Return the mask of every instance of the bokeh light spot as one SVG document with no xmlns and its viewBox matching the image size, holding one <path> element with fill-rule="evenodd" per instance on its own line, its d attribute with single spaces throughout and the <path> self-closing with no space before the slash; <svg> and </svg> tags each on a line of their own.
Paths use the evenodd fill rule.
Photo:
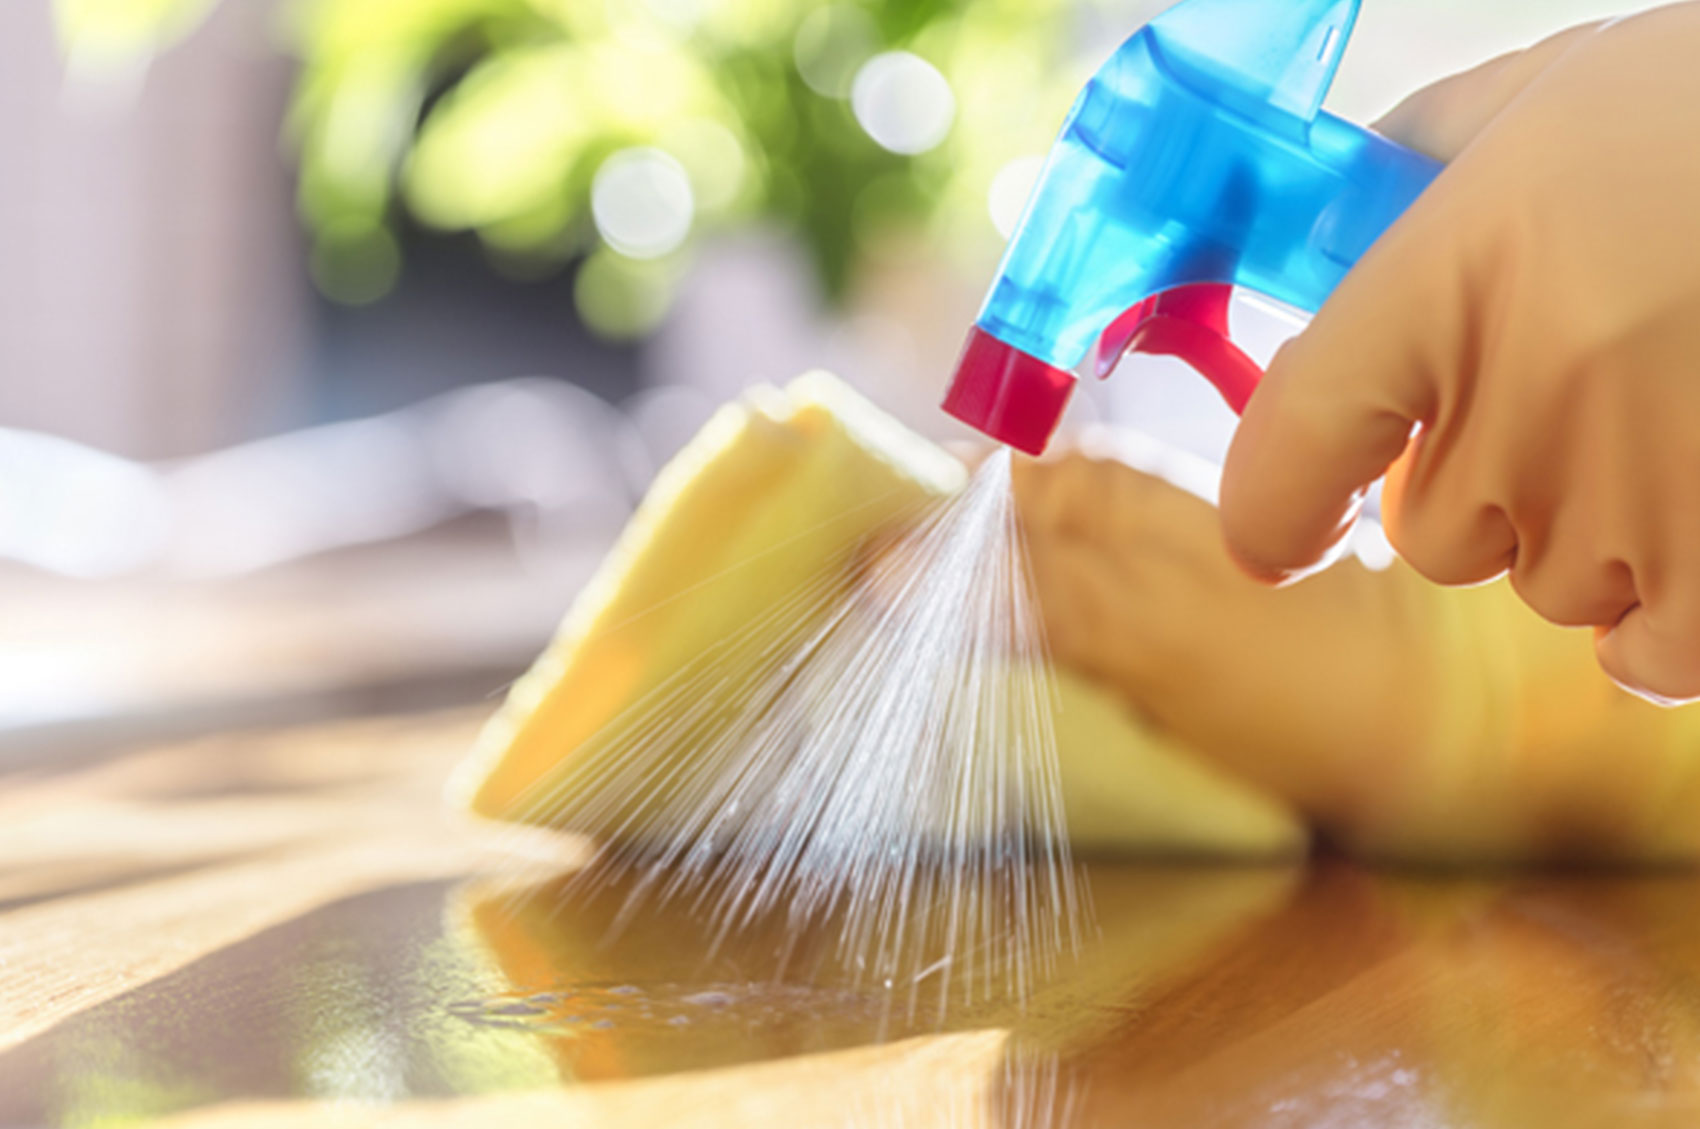
<svg viewBox="0 0 1700 1129">
<path fill-rule="evenodd" d="M 614 152 L 598 169 L 592 185 L 592 211 L 597 229 L 606 243 L 620 253 L 635 259 L 654 259 L 675 250 L 688 235 L 696 208 L 689 176 L 678 160 L 658 148 L 637 147 Z"/>
<path fill-rule="evenodd" d="M 674 274 L 664 263 L 631 259 L 605 247 L 591 254 L 580 268 L 574 282 L 574 298 L 579 314 L 589 328 L 605 338 L 626 339 L 639 337 L 653 329 L 664 315 L 672 297 Z"/>
<path fill-rule="evenodd" d="M 910 155 L 923 153 L 937 146 L 947 134 L 955 117 L 955 99 L 948 81 L 936 67 L 918 56 L 904 51 L 891 51 L 874 56 L 856 73 L 851 94 L 852 108 L 858 122 L 879 145 L 893 152 Z"/>
<path fill-rule="evenodd" d="M 837 2 L 814 9 L 800 24 L 793 42 L 793 57 L 799 73 L 806 84 L 817 93 L 827 97 L 842 98 L 849 95 L 859 66 L 876 51 L 878 43 L 878 33 L 871 16 L 857 5 Z"/>
<path fill-rule="evenodd" d="M 358 216 L 326 225 L 315 241 L 310 262 L 311 276 L 321 292 L 334 301 L 348 305 L 365 305 L 382 298 L 392 290 L 399 277 L 401 262 L 400 251 L 393 236 L 382 224 Z"/>
<path fill-rule="evenodd" d="M 679 159 L 687 171 L 697 204 L 705 213 L 726 209 L 735 201 L 745 182 L 748 162 L 742 145 L 732 131 L 718 121 L 704 117 L 691 117 L 676 122 L 665 131 L 659 140 L 660 146 Z"/>
</svg>

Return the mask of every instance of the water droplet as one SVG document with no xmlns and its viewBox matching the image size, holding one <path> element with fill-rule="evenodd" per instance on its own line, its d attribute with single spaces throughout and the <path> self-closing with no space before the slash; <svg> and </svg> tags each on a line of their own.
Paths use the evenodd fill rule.
<svg viewBox="0 0 1700 1129">
<path fill-rule="evenodd" d="M 544 1007 L 523 1001 L 515 1001 L 509 1003 L 496 1006 L 489 1009 L 488 1013 L 493 1015 L 510 1016 L 528 1016 L 541 1015 L 545 1013 Z"/>
<path fill-rule="evenodd" d="M 683 997 L 681 1002 L 691 1005 L 705 1007 L 721 1008 L 729 1006 L 735 1002 L 733 996 L 728 992 L 711 990 L 694 993 Z"/>
</svg>

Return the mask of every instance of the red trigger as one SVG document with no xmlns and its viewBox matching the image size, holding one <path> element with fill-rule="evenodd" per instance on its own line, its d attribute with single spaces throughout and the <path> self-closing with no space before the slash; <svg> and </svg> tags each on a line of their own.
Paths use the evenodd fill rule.
<svg viewBox="0 0 1700 1129">
<path fill-rule="evenodd" d="M 1116 318 L 1101 337 L 1096 354 L 1095 370 L 1100 379 L 1108 376 L 1127 351 L 1180 357 L 1211 382 L 1236 413 L 1242 412 L 1263 373 L 1254 361 L 1235 345 L 1228 336 L 1228 304 L 1233 288 L 1225 284 L 1203 283 L 1176 287 L 1146 299 Z"/>
</svg>

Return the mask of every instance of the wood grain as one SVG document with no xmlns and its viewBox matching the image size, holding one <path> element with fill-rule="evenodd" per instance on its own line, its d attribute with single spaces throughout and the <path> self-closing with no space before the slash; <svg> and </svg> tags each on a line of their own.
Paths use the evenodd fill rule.
<svg viewBox="0 0 1700 1129">
<path fill-rule="evenodd" d="M 609 944 L 608 928 L 623 905 L 617 883 L 580 895 L 558 874 L 514 875 L 442 817 L 439 784 L 480 718 L 467 711 L 210 738 L 8 779 L 0 814 L 0 1126 L 167 1118 L 188 1126 L 488 1125 L 1358 1127 L 1689 1126 L 1700 1122 L 1700 878 L 1685 872 L 1434 874 L 1376 872 L 1329 859 L 1301 868 L 1212 869 L 1095 862 L 1087 868 L 1101 928 L 1078 962 L 1037 980 L 1033 996 L 917 1016 L 872 1009 L 880 993 L 847 993 L 765 973 L 776 939 L 759 925 L 710 959 L 703 924 L 677 907 L 643 911 Z"/>
<path fill-rule="evenodd" d="M 69 1016 L 263 929 L 341 897 L 404 881 L 471 873 L 481 851 L 449 832 L 437 801 L 440 779 L 469 740 L 477 717 L 464 713 L 405 720 L 342 724 L 312 731 L 212 738 L 10 782 L 0 799 L 0 999 L 0 1048 L 13 1045 Z"/>
</svg>

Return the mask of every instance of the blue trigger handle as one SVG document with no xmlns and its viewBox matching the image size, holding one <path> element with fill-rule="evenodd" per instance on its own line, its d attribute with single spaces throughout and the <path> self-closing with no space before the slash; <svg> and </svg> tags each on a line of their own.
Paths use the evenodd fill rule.
<svg viewBox="0 0 1700 1129">
<path fill-rule="evenodd" d="M 978 326 L 1010 346 L 1058 368 L 1074 369 L 1117 314 L 1163 291 L 1196 282 L 1243 286 L 1302 310 L 1314 311 L 1370 246 L 1440 172 L 1440 163 L 1317 108 L 1356 14 L 1356 3 L 1253 0 L 1188 0 L 1137 32 L 1086 85 L 1063 126 L 979 317 Z M 1291 68 L 1272 76 L 1253 59 L 1238 65 L 1230 52 L 1197 50 L 1191 39 L 1227 25 L 1247 7 L 1280 12 L 1322 40 L 1316 61 L 1294 84 Z M 1305 25 L 1299 8 L 1335 18 Z M 1268 53 L 1266 41 L 1252 39 L 1253 48 Z"/>
</svg>

